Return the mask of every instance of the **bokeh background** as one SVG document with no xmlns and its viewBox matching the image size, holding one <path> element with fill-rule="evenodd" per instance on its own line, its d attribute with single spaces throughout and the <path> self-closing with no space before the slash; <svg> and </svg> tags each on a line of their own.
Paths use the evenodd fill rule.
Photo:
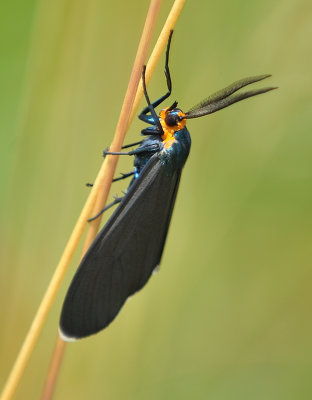
<svg viewBox="0 0 312 400">
<path fill-rule="evenodd" d="M 98 335 L 68 346 L 54 399 L 92 399 L 140 400 L 150 399 L 279 400 L 312 398 L 311 244 L 312 240 L 312 95 L 312 4 L 306 0 L 225 1 L 221 2 L 201 0 L 187 3 L 176 27 L 171 51 L 171 66 L 174 88 L 172 100 L 177 99 L 181 108 L 185 110 L 215 91 L 242 77 L 265 73 L 274 74 L 264 85 L 278 85 L 279 90 L 248 100 L 212 115 L 187 123 L 193 139 L 191 154 L 185 168 L 160 271 L 134 299 L 128 303 L 111 326 Z M 149 1 L 122 2 L 69 0 L 15 0 L 0 4 L 0 127 L 1 141 L 0 308 L 1 316 L 0 339 L 0 381 L 3 385 L 89 191 L 84 184 L 93 180 L 102 161 L 101 152 L 110 143 L 122 102 Z M 59 294 L 19 388 L 15 399 L 39 399 L 56 336 L 59 313 L 64 295 L 78 262 L 78 252 Z M 154 99 L 165 91 L 162 60 L 149 86 L 150 97 Z M 171 2 L 163 2 L 153 43 L 171 6 Z M 142 124 L 135 120 L 125 141 L 137 141 Z M 122 159 L 118 172 L 130 171 L 132 160 Z M 113 187 L 111 196 L 126 188 L 124 182 Z"/>
</svg>

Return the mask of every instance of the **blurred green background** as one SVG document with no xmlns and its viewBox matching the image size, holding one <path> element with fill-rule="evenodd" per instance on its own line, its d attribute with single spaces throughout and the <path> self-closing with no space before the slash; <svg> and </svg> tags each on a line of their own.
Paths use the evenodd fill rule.
<svg viewBox="0 0 312 400">
<path fill-rule="evenodd" d="M 309 0 L 220 1 L 188 1 L 176 26 L 171 55 L 171 66 L 174 88 L 172 100 L 177 99 L 181 108 L 185 110 L 215 91 L 243 77 L 266 73 L 274 74 L 264 85 L 279 85 L 279 90 L 248 100 L 212 115 L 187 122 L 193 141 L 191 154 L 185 168 L 160 271 L 124 309 L 110 327 L 98 335 L 68 346 L 54 399 L 112 399 L 116 400 L 175 399 L 249 400 L 312 399 L 311 243 L 312 239 L 312 104 L 311 97 L 312 75 L 312 6 Z M 111 142 L 148 5 L 148 1 L 138 0 L 134 2 L 15 0 L 0 4 L 0 84 L 1 180 L 0 283 L 1 327 L 0 331 L 1 381 L 3 385 L 89 191 L 84 184 L 93 180 L 102 162 L 101 152 Z M 39 397 L 56 337 L 59 314 L 64 295 L 78 262 L 78 254 L 68 273 L 18 390 L 16 399 L 35 399 Z M 149 86 L 150 97 L 154 99 L 165 91 L 162 60 Z M 125 142 L 136 141 L 143 124 L 135 120 Z M 153 44 L 172 3 L 163 2 Z M 119 172 L 130 171 L 132 161 L 123 159 L 119 165 Z M 111 196 L 126 188 L 124 182 L 113 187 Z"/>
</svg>

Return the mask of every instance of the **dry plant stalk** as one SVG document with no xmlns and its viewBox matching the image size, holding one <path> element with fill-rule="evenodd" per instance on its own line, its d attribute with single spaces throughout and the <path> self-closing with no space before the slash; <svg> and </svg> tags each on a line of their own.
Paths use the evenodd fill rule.
<svg viewBox="0 0 312 400">
<path fill-rule="evenodd" d="M 1 396 L 1 400 L 10 400 L 14 395 L 42 329 L 50 309 L 72 258 L 91 214 L 95 214 L 103 208 L 106 202 L 118 159 L 116 156 L 107 156 L 104 161 L 87 200 L 77 221 L 45 294 L 14 364 Z M 138 51 L 114 138 L 111 147 L 111 151 L 120 151 L 126 131 L 135 114 L 143 94 L 141 83 L 136 93 L 141 75 L 142 66 L 144 62 L 153 27 L 161 0 L 151 0 L 150 6 L 139 47 L 143 48 Z M 146 79 L 149 80 L 166 43 L 170 31 L 174 26 L 186 0 L 175 0 L 175 1 L 164 26 L 148 63 Z M 51 362 L 45 388 L 42 399 L 48 400 L 52 396 L 58 373 L 65 348 L 65 342 L 58 338 Z M 83 255 L 94 239 L 100 223 L 100 218 L 96 218 L 90 225 L 83 249 Z"/>
</svg>

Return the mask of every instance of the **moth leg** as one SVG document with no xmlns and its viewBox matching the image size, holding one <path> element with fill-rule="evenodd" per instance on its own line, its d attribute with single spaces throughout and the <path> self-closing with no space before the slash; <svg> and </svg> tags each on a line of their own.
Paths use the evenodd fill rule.
<svg viewBox="0 0 312 400">
<path fill-rule="evenodd" d="M 133 143 L 122 146 L 121 149 L 125 149 L 131 147 L 137 146 L 142 144 L 143 140 Z M 103 151 L 103 156 L 105 159 L 106 154 L 112 154 L 110 153 L 109 152 L 109 147 L 105 147 L 107 148 Z"/>
<path fill-rule="evenodd" d="M 163 134 L 163 129 L 158 117 L 153 106 L 150 101 L 147 91 L 146 86 L 145 74 L 146 70 L 146 65 L 143 65 L 142 74 L 142 80 L 143 92 L 147 103 L 147 107 L 143 110 L 139 117 L 139 119 L 141 115 L 141 117 L 149 112 L 151 113 L 151 121 L 155 122 L 151 125 L 155 125 L 159 131 Z M 147 122 L 147 118 L 144 117 L 143 120 L 145 119 L 145 122 Z"/>
<path fill-rule="evenodd" d="M 123 149 L 136 146 L 142 144 L 142 140 L 140 141 L 126 145 L 122 146 L 122 150 Z"/>
<path fill-rule="evenodd" d="M 117 178 L 114 178 L 112 182 L 114 182 L 125 179 L 129 177 L 134 175 L 135 171 L 130 171 L 132 172 L 125 173 L 121 173 L 121 176 Z M 93 184 L 91 183 L 86 183 L 86 186 L 89 187 L 93 187 Z"/>
<path fill-rule="evenodd" d="M 134 175 L 135 173 L 135 171 L 130 171 L 132 172 L 125 173 L 121 173 L 121 177 L 115 178 L 114 178 L 112 182 L 114 182 L 125 179 L 129 177 Z"/>
<path fill-rule="evenodd" d="M 114 201 L 106 206 L 98 213 L 94 216 L 89 219 L 88 218 L 88 222 L 90 222 L 96 219 L 97 218 L 110 208 L 115 205 L 119 203 L 120 203 L 123 198 L 124 197 L 117 197 L 117 195 L 114 199 Z"/>
<path fill-rule="evenodd" d="M 160 150 L 159 142 L 154 144 L 146 145 L 147 146 L 142 146 L 134 150 L 127 152 L 111 152 L 106 149 L 104 150 L 103 154 L 104 158 L 106 155 L 126 155 L 130 156 L 140 154 L 146 152 L 151 152 L 155 151 L 156 152 Z"/>
<path fill-rule="evenodd" d="M 148 127 L 142 130 L 141 129 L 141 134 L 144 135 L 154 136 L 158 136 L 158 137 L 162 135 L 162 131 L 161 133 L 158 128 L 154 126 Z"/>
<path fill-rule="evenodd" d="M 151 110 L 151 106 L 154 109 L 170 96 L 172 91 L 172 85 L 169 67 L 169 57 L 170 47 L 173 31 L 171 30 L 169 35 L 166 52 L 165 70 L 165 74 L 167 85 L 167 89 L 168 89 L 167 93 L 162 96 L 151 104 L 150 105 L 148 101 L 148 106 L 144 108 L 140 115 L 139 114 L 139 119 L 140 119 L 145 122 L 150 124 L 155 125 L 155 119 L 153 114 Z M 145 76 L 143 80 L 144 85 L 145 87 Z M 153 115 L 145 115 L 149 112 Z M 144 92 L 145 96 L 146 98 L 146 94 Z M 145 91 L 146 93 L 146 88 Z"/>
</svg>

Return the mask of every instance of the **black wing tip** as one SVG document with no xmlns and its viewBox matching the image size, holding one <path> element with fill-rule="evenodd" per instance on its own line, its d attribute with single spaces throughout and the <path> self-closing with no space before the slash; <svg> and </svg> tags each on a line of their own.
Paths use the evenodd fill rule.
<svg viewBox="0 0 312 400">
<path fill-rule="evenodd" d="M 110 324 L 108 323 L 100 327 L 95 327 L 88 329 L 74 328 L 72 327 L 68 329 L 69 328 L 64 328 L 64 327 L 61 321 L 58 329 L 60 338 L 65 342 L 75 342 L 75 341 L 89 337 L 98 333 L 104 329 Z"/>
<path fill-rule="evenodd" d="M 106 328 L 106 326 L 102 328 L 91 330 L 93 331 L 84 331 L 80 333 L 72 333 L 66 332 L 60 325 L 58 330 L 59 332 L 59 337 L 65 342 L 75 342 L 82 339 L 89 337 L 98 333 L 104 329 Z"/>
<path fill-rule="evenodd" d="M 82 338 L 82 337 L 71 336 L 63 331 L 61 326 L 59 326 L 59 337 L 65 342 L 74 342 Z"/>
</svg>

